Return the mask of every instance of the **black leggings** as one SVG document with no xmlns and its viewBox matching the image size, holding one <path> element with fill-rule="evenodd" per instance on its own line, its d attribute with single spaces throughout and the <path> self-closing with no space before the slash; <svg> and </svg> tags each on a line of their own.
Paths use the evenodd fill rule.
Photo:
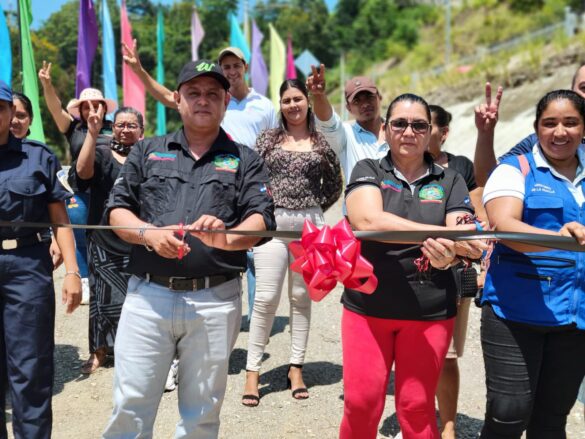
<svg viewBox="0 0 585 439">
<path fill-rule="evenodd" d="M 567 417 L 576 400 L 580 384 L 585 374 L 585 331 L 570 327 L 544 327 L 516 323 L 497 317 L 490 306 L 486 305 L 482 310 L 481 337 L 486 374 L 487 400 L 484 426 L 480 437 L 484 439 L 520 438 L 526 429 L 528 439 L 566 439 L 565 427 Z"/>
</svg>

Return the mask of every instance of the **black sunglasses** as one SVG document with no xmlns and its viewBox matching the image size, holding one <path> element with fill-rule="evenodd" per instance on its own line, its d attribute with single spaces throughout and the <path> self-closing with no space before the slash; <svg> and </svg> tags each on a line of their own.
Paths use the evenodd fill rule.
<svg viewBox="0 0 585 439">
<path fill-rule="evenodd" d="M 413 132 L 419 134 L 423 134 L 429 131 L 430 123 L 423 121 L 417 121 L 409 122 L 405 119 L 397 119 L 395 120 L 391 120 L 389 123 L 391 130 L 397 132 L 402 132 L 406 130 L 410 126 Z"/>
</svg>

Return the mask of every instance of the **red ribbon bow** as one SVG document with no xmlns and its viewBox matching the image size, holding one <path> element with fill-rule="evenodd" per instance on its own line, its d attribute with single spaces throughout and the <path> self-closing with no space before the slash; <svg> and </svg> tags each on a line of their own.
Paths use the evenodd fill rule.
<svg viewBox="0 0 585 439">
<path fill-rule="evenodd" d="M 311 299 L 317 302 L 323 299 L 336 285 L 339 280 L 346 287 L 367 294 L 373 293 L 377 287 L 378 279 L 374 274 L 372 264 L 361 255 L 361 243 L 355 237 L 348 222 L 344 219 L 331 228 L 327 225 L 320 229 L 315 226 L 311 221 L 305 219 L 301 240 L 290 242 L 289 249 L 296 260 L 290 265 L 291 270 L 302 274 Z"/>
</svg>

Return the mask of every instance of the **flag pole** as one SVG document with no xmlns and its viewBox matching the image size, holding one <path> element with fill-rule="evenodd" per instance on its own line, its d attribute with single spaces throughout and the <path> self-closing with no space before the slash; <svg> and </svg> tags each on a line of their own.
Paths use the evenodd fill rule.
<svg viewBox="0 0 585 439">
<path fill-rule="evenodd" d="M 21 0 L 17 0 L 17 16 L 19 35 L 18 41 L 18 45 L 20 60 L 19 77 L 22 91 L 24 89 L 23 78 L 24 64 L 22 52 L 22 30 L 21 25 L 20 2 Z"/>
</svg>

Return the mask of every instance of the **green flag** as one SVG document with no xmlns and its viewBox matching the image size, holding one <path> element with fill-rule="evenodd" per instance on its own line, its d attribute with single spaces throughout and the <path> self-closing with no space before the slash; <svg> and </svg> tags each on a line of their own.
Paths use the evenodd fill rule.
<svg viewBox="0 0 585 439">
<path fill-rule="evenodd" d="M 269 24 L 270 36 L 270 77 L 269 81 L 270 85 L 270 96 L 273 103 L 276 108 L 279 108 L 279 103 L 280 99 L 279 94 L 279 89 L 284 79 L 285 71 L 285 64 L 286 50 L 284 42 L 275 29 L 271 24 Z"/>
<path fill-rule="evenodd" d="M 162 8 L 159 8 L 157 18 L 157 81 L 161 84 L 165 83 L 164 82 L 164 20 Z M 163 104 L 157 101 L 157 135 L 162 135 L 166 134 L 166 117 L 165 108 Z"/>
<path fill-rule="evenodd" d="M 45 142 L 45 140 L 39 103 L 39 92 L 37 80 L 37 73 L 34 60 L 34 56 L 30 32 L 30 25 L 32 21 L 32 13 L 31 0 L 18 0 L 20 19 L 21 49 L 23 84 L 23 93 L 31 100 L 34 116 L 30 129 L 30 134 L 28 138 L 43 142 Z"/>
</svg>

